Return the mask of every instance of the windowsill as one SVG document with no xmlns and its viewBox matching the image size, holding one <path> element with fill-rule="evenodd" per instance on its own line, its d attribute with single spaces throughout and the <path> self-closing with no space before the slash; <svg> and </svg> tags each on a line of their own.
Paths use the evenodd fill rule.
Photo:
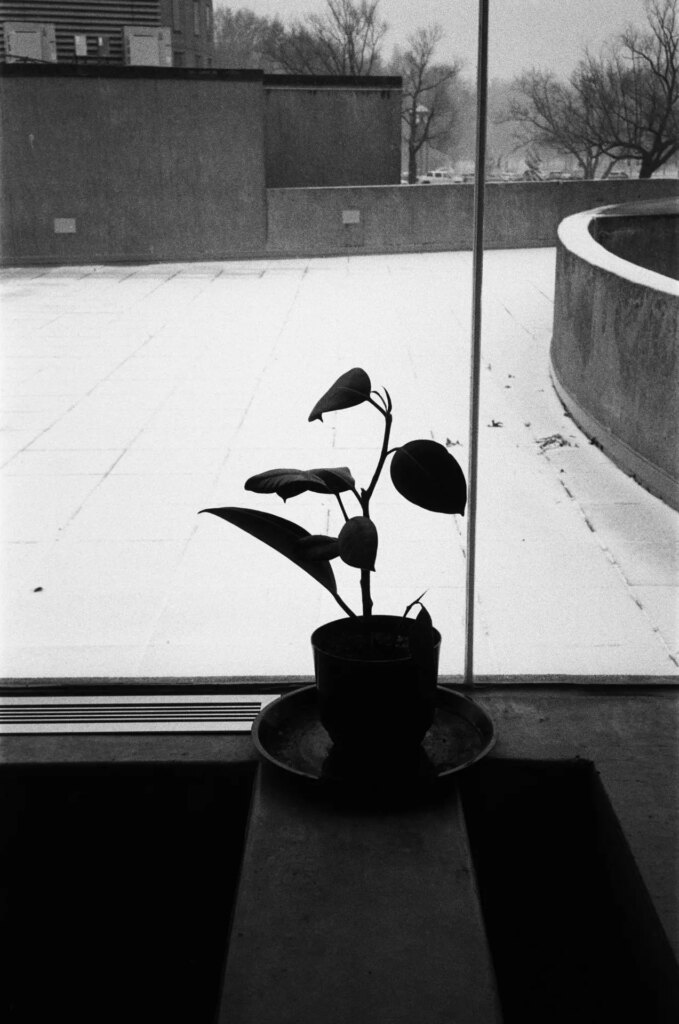
<svg viewBox="0 0 679 1024">
<path fill-rule="evenodd" d="M 596 678 L 553 682 L 487 681 L 475 691 L 475 698 L 488 710 L 496 725 L 499 740 L 485 764 L 502 779 L 501 762 L 576 764 L 591 762 L 630 851 L 628 875 L 638 871 L 675 956 L 679 960 L 679 904 L 677 886 L 676 855 L 679 833 L 679 813 L 676 800 L 676 781 L 679 764 L 679 690 L 675 685 L 637 680 L 632 686 L 609 681 L 601 686 Z M 248 735 L 162 733 L 154 734 L 7 736 L 0 738 L 0 758 L 5 766 L 51 765 L 116 766 L 153 765 L 200 766 L 202 773 L 220 765 L 256 765 L 256 755 Z M 345 830 L 325 825 L 304 795 L 284 795 L 274 810 L 286 827 L 277 839 L 279 858 L 273 848 L 266 857 L 272 885 L 286 863 L 291 872 L 287 892 L 292 894 L 293 909 L 314 871 L 324 884 L 338 886 L 338 914 L 341 909 L 340 891 L 350 897 L 353 854 L 350 846 L 343 848 L 340 840 L 363 828 L 375 828 L 375 842 L 386 842 L 391 827 L 404 828 L 402 839 L 412 845 L 413 876 L 405 880 L 414 900 L 419 889 L 418 872 L 423 850 L 430 848 L 429 824 L 419 838 L 404 818 L 400 825 L 359 824 L 360 814 L 348 816 Z M 317 861 L 291 856 L 309 829 L 319 845 Z M 449 843 L 447 817 L 436 817 L 433 845 Z M 398 872 L 404 870 L 397 857 L 390 866 L 394 899 L 398 899 Z M 423 934 L 421 983 L 427 977 L 429 939 Z M 312 886 L 308 913 L 327 916 L 331 909 L 315 902 Z M 445 920 L 430 918 L 434 948 Z M 482 945 L 476 945 L 481 971 L 486 970 Z M 254 821 L 263 796 L 259 792 L 252 812 Z M 251 849 L 243 868 L 246 873 L 253 865 Z M 269 680 L 279 690 L 294 683 Z M 284 906 L 278 908 L 283 920 L 292 911 Z M 229 962 L 235 972 L 238 962 L 234 951 Z M 366 870 L 374 863 L 368 848 Z M 451 865 L 439 858 L 444 874 Z M 378 927 L 375 938 L 378 948 L 382 932 Z M 379 856 L 388 856 L 388 844 Z M 247 891 L 241 884 L 240 899 Z M 421 920 L 417 928 L 427 930 Z"/>
</svg>

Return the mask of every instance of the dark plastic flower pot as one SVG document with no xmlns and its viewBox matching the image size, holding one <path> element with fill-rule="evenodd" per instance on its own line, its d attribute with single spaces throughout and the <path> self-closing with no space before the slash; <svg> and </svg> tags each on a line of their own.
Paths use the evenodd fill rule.
<svg viewBox="0 0 679 1024">
<path fill-rule="evenodd" d="M 311 637 L 321 722 L 338 748 L 361 757 L 392 755 L 409 750 L 416 750 L 432 723 L 435 710 L 440 634 L 433 629 L 433 646 L 428 657 L 414 656 L 408 643 L 414 627 L 414 620 L 393 616 L 372 616 L 369 636 L 363 618 L 350 618 L 333 621 L 318 628 Z"/>
</svg>

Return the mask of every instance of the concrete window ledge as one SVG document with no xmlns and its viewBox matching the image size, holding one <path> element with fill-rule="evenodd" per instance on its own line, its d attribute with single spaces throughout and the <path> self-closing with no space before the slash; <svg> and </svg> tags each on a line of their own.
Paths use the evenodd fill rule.
<svg viewBox="0 0 679 1024">
<path fill-rule="evenodd" d="M 388 1024 L 412 1024 L 417 1021 L 492 1024 L 501 1020 L 492 967 L 477 894 L 459 794 L 431 806 L 381 812 L 336 806 L 282 782 L 269 768 L 261 771 L 254 797 L 237 905 L 235 909 L 219 1024 L 309 1024 L 366 1021 Z"/>
<path fill-rule="evenodd" d="M 490 759 L 467 772 L 445 793 L 413 804 L 379 806 L 325 795 L 284 779 L 268 766 L 260 770 L 254 794 L 220 1004 L 219 1024 L 350 1024 L 365 1020 L 377 1024 L 449 1024 L 491 1024 L 495 1022 L 639 1020 L 671 1023 L 679 1012 L 679 974 L 675 959 L 593 764 L 582 760 L 546 762 Z"/>
<path fill-rule="evenodd" d="M 235 1024 L 363 1024 L 511 1023 L 631 1020 L 660 1024 L 679 1020 L 679 926 L 677 769 L 679 762 L 679 687 L 645 680 L 626 686 L 579 679 L 576 685 L 490 685 L 477 687 L 474 697 L 491 713 L 500 737 L 491 755 L 434 800 L 380 811 L 307 792 L 258 762 L 247 734 L 10 735 L 0 739 L 0 794 L 12 816 L 0 847 L 24 880 L 3 869 L 15 917 L 3 927 L 21 1000 L 45 998 L 51 1014 L 84 1022 L 106 985 L 112 985 L 107 1004 L 129 1021 L 154 1019 Z M 141 1016 L 129 1015 L 128 979 L 149 984 Z M 87 959 L 88 972 L 65 985 L 66 972 Z M 36 970 L 59 985 L 31 986 Z M 57 889 L 56 917 L 42 908 Z M 10 798 L 13 784 L 23 803 L 16 807 Z"/>
</svg>

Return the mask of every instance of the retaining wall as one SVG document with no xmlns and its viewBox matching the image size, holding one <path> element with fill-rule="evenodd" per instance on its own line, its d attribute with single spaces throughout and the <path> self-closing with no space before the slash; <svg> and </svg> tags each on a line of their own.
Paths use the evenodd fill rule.
<svg viewBox="0 0 679 1024">
<path fill-rule="evenodd" d="M 590 211 L 565 219 L 558 231 L 554 320 L 551 354 L 553 380 L 558 394 L 577 423 L 615 462 L 673 507 L 679 509 L 679 283 L 666 276 L 636 265 L 606 251 L 590 233 L 600 211 Z"/>
<path fill-rule="evenodd" d="M 267 252 L 271 255 L 321 256 L 361 252 L 404 252 L 471 249 L 473 245 L 473 184 L 335 188 L 269 189 L 267 200 Z M 679 195 L 679 182 L 675 179 L 549 182 L 489 183 L 486 188 L 484 245 L 488 248 L 517 248 L 555 245 L 558 225 L 568 215 L 600 204 Z"/>
</svg>

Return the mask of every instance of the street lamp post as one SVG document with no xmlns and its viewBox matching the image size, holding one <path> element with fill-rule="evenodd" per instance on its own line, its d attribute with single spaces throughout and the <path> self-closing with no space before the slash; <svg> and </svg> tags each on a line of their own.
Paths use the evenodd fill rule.
<svg viewBox="0 0 679 1024">
<path fill-rule="evenodd" d="M 417 104 L 415 113 L 416 115 L 415 119 L 416 129 L 419 130 L 420 125 L 426 120 L 429 113 L 429 108 L 421 104 Z M 427 174 L 429 171 L 429 158 L 428 143 L 425 139 L 422 145 L 422 154 L 424 167 L 420 166 L 420 172 Z"/>
</svg>

